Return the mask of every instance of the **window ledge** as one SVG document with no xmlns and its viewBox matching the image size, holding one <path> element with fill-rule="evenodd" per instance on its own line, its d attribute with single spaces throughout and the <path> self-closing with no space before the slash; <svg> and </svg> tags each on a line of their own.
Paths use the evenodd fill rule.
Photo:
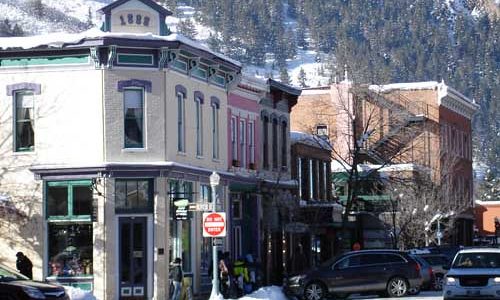
<svg viewBox="0 0 500 300">
<path fill-rule="evenodd" d="M 177 155 L 182 156 L 187 156 L 187 154 L 188 153 L 179 151 L 178 150 Z"/>
<path fill-rule="evenodd" d="M 37 154 L 36 151 L 14 151 L 11 153 L 15 156 L 24 156 L 35 155 Z"/>
<path fill-rule="evenodd" d="M 196 158 L 199 159 L 204 159 L 204 156 L 197 155 Z"/>
<path fill-rule="evenodd" d="M 122 153 L 132 153 L 145 152 L 149 151 L 145 148 L 123 148 L 122 151 Z"/>
<path fill-rule="evenodd" d="M 212 161 L 218 163 L 222 162 L 219 160 L 221 159 L 216 158 L 212 158 Z"/>
</svg>

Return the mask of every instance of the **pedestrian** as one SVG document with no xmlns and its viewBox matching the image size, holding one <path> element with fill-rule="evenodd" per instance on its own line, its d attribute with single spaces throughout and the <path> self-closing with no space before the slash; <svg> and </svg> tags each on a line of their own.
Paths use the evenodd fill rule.
<svg viewBox="0 0 500 300">
<path fill-rule="evenodd" d="M 241 256 L 234 263 L 234 281 L 236 289 L 236 293 L 238 298 L 243 296 L 244 292 L 245 284 L 248 284 L 250 280 L 249 277 L 248 273 L 248 269 L 244 260 Z"/>
<path fill-rule="evenodd" d="M 30 279 L 33 279 L 32 272 L 32 268 L 33 266 L 31 260 L 21 252 L 16 253 L 17 260 L 16 261 L 16 266 L 19 272 L 24 275 Z"/>
<path fill-rule="evenodd" d="M 218 268 L 219 270 L 219 289 L 224 298 L 228 298 L 229 296 L 230 282 L 230 274 L 229 269 L 227 266 L 224 253 L 223 255 L 221 251 L 218 256 L 219 258 Z"/>
<path fill-rule="evenodd" d="M 248 270 L 249 282 L 245 287 L 245 293 L 250 293 L 254 291 L 256 287 L 257 273 L 257 267 L 253 258 L 252 254 L 247 254 L 245 258 L 246 259 L 246 263 Z"/>
<path fill-rule="evenodd" d="M 175 259 L 171 266 L 170 270 L 170 274 L 173 285 L 174 290 L 172 296 L 172 300 L 180 300 L 180 296 L 182 287 L 183 273 L 181 263 L 181 259 L 179 258 L 175 258 Z"/>
</svg>

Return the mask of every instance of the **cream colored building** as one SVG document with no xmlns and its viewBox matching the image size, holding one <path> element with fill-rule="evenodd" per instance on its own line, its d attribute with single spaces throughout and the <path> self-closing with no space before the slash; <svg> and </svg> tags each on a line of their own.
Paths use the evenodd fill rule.
<svg viewBox="0 0 500 300">
<path fill-rule="evenodd" d="M 201 211 L 189 212 L 175 205 L 184 201 L 206 203 L 211 202 L 209 178 L 212 171 L 218 171 L 222 178 L 218 191 L 217 209 L 226 210 L 228 183 L 238 179 L 227 171 L 227 94 L 240 79 L 241 64 L 180 36 L 168 34 L 163 19 L 171 13 L 150 0 L 118 0 L 102 9 L 104 31 L 94 30 L 74 35 L 52 35 L 14 39 L 4 38 L 0 40 L 0 88 L 5 90 L 0 97 L 0 227 L 1 263 L 15 267 L 15 253 L 22 250 L 34 263 L 34 279 L 54 281 L 91 290 L 97 299 L 165 299 L 168 295 L 168 275 L 170 262 L 177 257 L 182 258 L 184 271 L 191 278 L 192 290 L 196 294 L 211 287 L 208 271 L 212 249 L 210 240 L 202 237 Z"/>
</svg>

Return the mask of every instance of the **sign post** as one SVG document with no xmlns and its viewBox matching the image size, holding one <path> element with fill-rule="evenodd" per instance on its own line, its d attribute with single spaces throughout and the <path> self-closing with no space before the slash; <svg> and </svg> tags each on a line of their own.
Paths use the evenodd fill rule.
<svg viewBox="0 0 500 300">
<path fill-rule="evenodd" d="M 220 236 L 225 235 L 226 228 L 225 223 L 225 215 L 216 212 L 216 204 L 217 194 L 216 190 L 220 182 L 220 177 L 218 173 L 214 171 L 210 176 L 210 184 L 212 192 L 212 213 L 204 214 L 203 219 L 203 236 L 212 236 L 212 242 L 213 270 L 212 289 L 210 299 L 212 300 L 219 299 L 219 289 L 218 270 L 217 247 L 215 243 L 216 236 Z"/>
</svg>

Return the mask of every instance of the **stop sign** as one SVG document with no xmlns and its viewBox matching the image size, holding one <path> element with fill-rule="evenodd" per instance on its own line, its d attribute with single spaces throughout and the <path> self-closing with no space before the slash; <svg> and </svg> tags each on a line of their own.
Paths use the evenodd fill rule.
<svg viewBox="0 0 500 300">
<path fill-rule="evenodd" d="M 210 213 L 203 213 L 203 237 L 226 237 L 226 214 L 222 212 L 221 213 L 214 212 Z"/>
</svg>

